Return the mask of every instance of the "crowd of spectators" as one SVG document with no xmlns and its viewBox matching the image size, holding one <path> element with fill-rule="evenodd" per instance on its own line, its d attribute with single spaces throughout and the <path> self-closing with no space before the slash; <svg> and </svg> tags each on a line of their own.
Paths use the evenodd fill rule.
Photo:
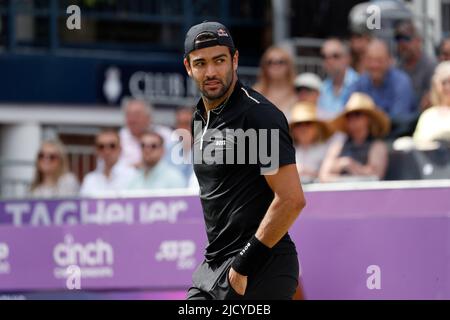
<svg viewBox="0 0 450 320">
<path fill-rule="evenodd" d="M 366 180 L 384 180 L 389 162 L 389 144 L 397 142 L 397 146 L 408 145 L 416 148 L 450 142 L 450 47 L 450 39 L 444 39 L 438 47 L 438 61 L 426 54 L 422 45 L 422 37 L 411 21 L 399 23 L 396 29 L 394 51 L 388 43 L 364 33 L 352 35 L 349 41 L 336 38 L 326 39 L 321 49 L 325 78 L 310 72 L 296 74 L 294 60 L 289 51 L 277 46 L 270 47 L 261 58 L 259 74 L 253 88 L 263 94 L 283 112 L 288 120 L 296 150 L 298 171 L 303 183 Z M 35 197 L 88 196 L 111 191 L 180 188 L 198 188 L 193 171 L 191 156 L 191 125 L 193 109 L 189 106 L 176 109 L 175 126 L 171 128 L 155 124 L 152 117 L 154 108 L 144 100 L 126 99 L 123 106 L 125 125 L 120 130 L 104 129 L 96 135 L 95 146 L 97 159 L 96 170 L 87 174 L 80 185 L 75 177 L 68 169 L 67 155 L 62 144 L 57 141 L 44 141 L 36 157 L 35 176 L 30 189 L 30 195 Z"/>
</svg>

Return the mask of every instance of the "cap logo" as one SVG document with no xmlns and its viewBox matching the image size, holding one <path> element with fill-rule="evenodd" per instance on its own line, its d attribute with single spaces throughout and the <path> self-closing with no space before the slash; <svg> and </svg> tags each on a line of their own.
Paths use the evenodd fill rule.
<svg viewBox="0 0 450 320">
<path fill-rule="evenodd" d="M 229 37 L 228 33 L 222 28 L 219 28 L 217 31 L 218 36 L 225 37 Z"/>
</svg>

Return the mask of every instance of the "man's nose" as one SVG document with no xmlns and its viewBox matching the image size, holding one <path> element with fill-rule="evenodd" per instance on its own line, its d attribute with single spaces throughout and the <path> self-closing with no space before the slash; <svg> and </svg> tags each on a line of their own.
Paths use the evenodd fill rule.
<svg viewBox="0 0 450 320">
<path fill-rule="evenodd" d="M 214 78 L 217 74 L 217 72 L 216 67 L 212 64 L 208 64 L 206 68 L 206 77 L 210 78 Z"/>
</svg>

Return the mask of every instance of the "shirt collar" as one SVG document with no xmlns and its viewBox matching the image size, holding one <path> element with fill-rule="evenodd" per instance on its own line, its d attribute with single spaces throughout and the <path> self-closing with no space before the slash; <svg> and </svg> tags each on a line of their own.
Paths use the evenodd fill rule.
<svg viewBox="0 0 450 320">
<path fill-rule="evenodd" d="M 224 101 L 217 107 L 211 110 L 214 114 L 218 115 L 224 111 L 226 106 L 234 105 L 234 103 L 242 86 L 241 82 L 238 80 L 236 83 L 232 93 L 228 99 Z M 203 119 L 203 115 L 205 112 L 205 108 L 202 97 L 200 99 L 196 107 L 195 112 L 201 116 Z"/>
</svg>

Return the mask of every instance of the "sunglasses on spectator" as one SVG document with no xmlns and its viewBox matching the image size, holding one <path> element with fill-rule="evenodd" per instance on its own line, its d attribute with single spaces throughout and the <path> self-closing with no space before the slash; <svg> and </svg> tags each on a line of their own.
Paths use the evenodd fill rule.
<svg viewBox="0 0 450 320">
<path fill-rule="evenodd" d="M 55 161 L 59 159 L 59 155 L 54 153 L 49 153 L 39 152 L 38 157 L 39 160 L 44 160 Z"/>
<path fill-rule="evenodd" d="M 161 145 L 162 144 L 154 143 L 141 143 L 141 148 L 144 149 L 149 149 L 153 150 L 158 149 Z"/>
<path fill-rule="evenodd" d="M 115 143 L 98 143 L 97 145 L 97 149 L 101 151 L 105 150 L 106 149 L 114 150 L 119 146 Z"/>
<path fill-rule="evenodd" d="M 317 92 L 317 90 L 315 89 L 303 86 L 299 86 L 301 87 L 295 87 L 295 89 L 297 93 L 304 92 L 309 93 L 313 92 Z"/>
<path fill-rule="evenodd" d="M 266 65 L 270 66 L 273 65 L 287 65 L 287 61 L 283 59 L 270 59 L 266 61 Z"/>
<path fill-rule="evenodd" d="M 335 53 L 327 54 L 322 53 L 321 55 L 324 60 L 327 60 L 332 59 L 337 60 L 341 58 L 343 54 L 336 52 Z"/>
<path fill-rule="evenodd" d="M 313 125 L 315 123 L 311 121 L 301 121 L 303 122 L 299 122 L 294 125 L 297 127 L 309 127 Z"/>
<path fill-rule="evenodd" d="M 395 41 L 398 42 L 410 42 L 412 39 L 412 37 L 408 35 L 398 34 L 396 35 L 395 36 Z"/>
<path fill-rule="evenodd" d="M 346 119 L 352 118 L 356 118 L 360 117 L 364 115 L 364 112 L 358 111 L 354 111 L 349 113 L 345 115 Z"/>
<path fill-rule="evenodd" d="M 450 84 L 450 78 L 448 78 L 441 81 L 442 86 L 446 86 Z"/>
</svg>

